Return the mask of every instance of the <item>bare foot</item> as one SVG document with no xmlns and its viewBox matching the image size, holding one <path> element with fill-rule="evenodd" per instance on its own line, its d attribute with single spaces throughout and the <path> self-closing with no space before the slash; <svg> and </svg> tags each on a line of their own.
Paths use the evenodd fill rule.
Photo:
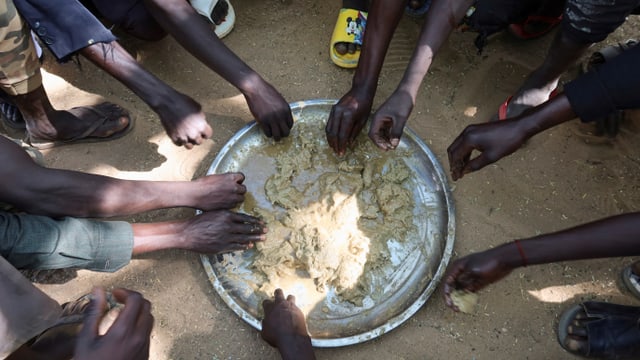
<svg viewBox="0 0 640 360">
<path fill-rule="evenodd" d="M 228 13 L 229 7 L 229 5 L 226 0 L 220 0 L 215 6 L 211 14 L 211 18 L 213 21 L 215 25 L 220 25 L 225 19 Z"/>
<path fill-rule="evenodd" d="M 201 253 L 222 253 L 241 250 L 251 249 L 256 241 L 264 241 L 267 230 L 262 221 L 255 217 L 226 210 L 216 210 L 218 211 L 205 212 L 187 221 L 184 229 L 181 233 L 182 242 L 178 247 L 187 250 L 195 251 Z"/>
<path fill-rule="evenodd" d="M 640 348 L 638 341 L 640 330 L 638 323 L 640 316 L 640 308 L 636 307 L 595 301 L 588 301 L 574 306 L 563 313 L 559 319 L 558 332 L 558 339 L 563 348 L 573 354 L 589 358 L 626 359 L 636 358 Z"/>
<path fill-rule="evenodd" d="M 208 123 L 200 105 L 193 99 L 181 93 L 176 92 L 164 101 L 159 101 L 157 106 L 152 107 L 158 115 L 167 134 L 176 145 L 180 146 L 184 145 L 188 150 L 199 144 L 212 136 L 212 129 Z"/>
<path fill-rule="evenodd" d="M 408 15 L 414 17 L 422 17 L 426 14 L 429 9 L 431 5 L 432 0 L 409 0 L 406 7 L 405 12 Z"/>
<path fill-rule="evenodd" d="M 507 107 L 507 118 L 518 116 L 528 109 L 539 105 L 545 102 L 550 98 L 552 91 L 556 88 L 557 82 L 554 82 L 552 86 L 547 86 L 539 88 L 533 88 L 521 90 L 512 98 Z"/>
<path fill-rule="evenodd" d="M 586 329 L 586 325 L 589 319 L 583 309 L 575 315 L 574 320 L 567 328 L 568 335 L 564 343 L 566 349 L 576 354 L 587 354 L 589 349 L 588 340 L 588 334 Z"/>
<path fill-rule="evenodd" d="M 27 94 L 14 96 L 13 99 L 20 110 L 26 123 L 26 128 L 30 137 L 42 140 L 67 140 L 88 137 L 105 138 L 122 131 L 128 127 L 130 120 L 128 111 L 118 105 L 107 102 L 98 105 L 77 107 L 67 110 L 57 110 L 53 108 L 42 86 Z"/>
<path fill-rule="evenodd" d="M 412 9 L 413 10 L 417 10 L 421 8 L 424 4 L 427 1 L 425 0 L 410 0 L 408 3 L 408 7 Z"/>
<path fill-rule="evenodd" d="M 244 199 L 244 195 L 246 192 L 246 188 L 242 183 L 246 177 L 241 173 L 226 173 L 224 174 L 209 175 L 195 180 L 195 185 L 199 193 L 194 201 L 194 207 L 201 210 L 206 211 L 225 209 L 231 209 L 239 205 Z"/>
<path fill-rule="evenodd" d="M 334 46 L 337 53 L 341 55 L 350 54 L 355 54 L 355 52 L 361 50 L 361 45 L 359 44 L 348 42 L 337 42 Z M 368 12 L 368 1 L 364 0 L 347 0 L 343 2 L 343 8 L 358 10 L 364 12 Z M 350 25 L 354 26 L 353 30 L 355 30 L 358 24 L 354 22 Z M 360 31 L 364 32 L 364 28 Z M 361 38 L 364 36 L 363 32 Z"/>
<path fill-rule="evenodd" d="M 353 54 L 357 51 L 361 49 L 361 46 L 353 43 L 343 42 L 339 42 L 334 45 L 334 46 L 337 53 L 341 55 L 344 55 L 348 53 Z"/>
</svg>

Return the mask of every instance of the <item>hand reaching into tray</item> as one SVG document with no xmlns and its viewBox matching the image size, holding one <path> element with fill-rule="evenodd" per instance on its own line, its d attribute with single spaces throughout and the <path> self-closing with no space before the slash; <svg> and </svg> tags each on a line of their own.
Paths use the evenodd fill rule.
<svg viewBox="0 0 640 360">
<path fill-rule="evenodd" d="M 264 317 L 262 321 L 262 328 L 261 337 L 272 346 L 278 348 L 283 359 L 315 359 L 311 343 L 311 339 L 308 333 L 304 315 L 301 311 L 295 304 L 295 296 L 289 295 L 285 300 L 283 291 L 277 288 L 274 294 L 275 300 L 267 300 L 263 301 Z"/>
</svg>

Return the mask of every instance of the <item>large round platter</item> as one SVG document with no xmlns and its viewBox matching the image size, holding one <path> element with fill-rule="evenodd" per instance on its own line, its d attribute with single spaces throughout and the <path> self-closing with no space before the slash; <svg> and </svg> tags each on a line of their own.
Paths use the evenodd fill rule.
<svg viewBox="0 0 640 360">
<path fill-rule="evenodd" d="M 453 249 L 455 228 L 455 218 L 453 201 L 443 169 L 431 151 L 412 130 L 406 127 L 398 150 L 387 152 L 385 156 L 403 156 L 403 160 L 411 172 L 410 189 L 419 207 L 414 213 L 413 221 L 418 230 L 416 237 L 400 243 L 387 243 L 392 259 L 383 271 L 379 293 L 383 295 L 374 302 L 365 302 L 360 306 L 339 303 L 338 299 L 327 290 L 327 304 L 305 302 L 305 287 L 284 288 L 285 294 L 294 293 L 297 303 L 305 313 L 313 345 L 317 347 L 337 347 L 359 343 L 378 337 L 400 325 L 414 314 L 431 296 L 444 273 Z M 222 300 L 240 317 L 256 329 L 260 330 L 262 313 L 261 304 L 264 297 L 256 292 L 256 278 L 251 266 L 256 249 L 220 255 L 202 255 L 201 259 L 209 279 Z M 264 187 L 266 181 L 277 170 L 273 160 L 269 156 L 269 147 L 275 146 L 273 140 L 266 138 L 257 124 L 253 122 L 247 125 L 231 138 L 222 149 L 208 170 L 208 174 L 216 174 L 238 171 L 245 173 L 247 190 L 257 203 L 267 203 Z M 296 124 L 312 120 L 322 130 L 335 100 L 311 100 L 290 104 Z"/>
</svg>

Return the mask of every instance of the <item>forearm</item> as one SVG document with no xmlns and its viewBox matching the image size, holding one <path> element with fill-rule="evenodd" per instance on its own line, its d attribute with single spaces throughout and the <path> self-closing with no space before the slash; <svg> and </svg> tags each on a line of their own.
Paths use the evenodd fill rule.
<svg viewBox="0 0 640 360">
<path fill-rule="evenodd" d="M 17 184 L 11 194 L 6 194 L 4 200 L 29 213 L 50 216 L 96 217 L 106 217 L 130 215 L 151 210 L 180 206 L 191 206 L 197 196 L 197 188 L 187 182 L 141 181 L 122 180 L 104 176 L 88 174 L 72 171 L 42 168 L 36 168 L 25 174 L 11 174 L 12 180 Z"/>
<path fill-rule="evenodd" d="M 634 256 L 640 255 L 640 213 L 630 213 L 600 220 L 582 225 L 569 229 L 553 233 L 541 235 L 527 239 L 519 240 L 519 245 L 522 250 L 521 255 L 516 243 L 508 243 L 487 251 L 492 252 L 505 264 L 512 268 L 528 265 L 534 265 L 564 261 L 611 257 Z"/>
<path fill-rule="evenodd" d="M 405 2 L 392 0 L 374 0 L 371 5 L 358 66 L 354 75 L 352 87 L 357 88 L 368 89 L 374 96 L 384 59 L 394 32 L 403 14 L 405 6 Z"/>
<path fill-rule="evenodd" d="M 418 91 L 419 87 L 432 63 L 433 59 L 443 44 L 464 17 L 466 12 L 473 2 L 473 0 L 433 0 L 431 7 L 426 16 L 419 38 L 418 43 L 397 90 L 408 93 L 412 97 L 414 104 Z"/>
<path fill-rule="evenodd" d="M 260 90 L 255 87 L 257 83 L 264 81 L 258 74 L 245 63 L 222 42 L 211 28 L 209 22 L 199 15 L 187 1 L 165 0 L 150 0 L 145 2 L 146 6 L 161 26 L 176 39 L 179 44 L 204 64 L 238 89 L 245 95 Z"/>
<path fill-rule="evenodd" d="M 114 41 L 110 43 L 98 43 L 84 48 L 79 52 L 89 60 L 115 78 L 132 91 L 154 110 L 167 106 L 171 106 L 172 101 L 177 93 L 175 90 L 146 70 L 117 42 Z"/>
<path fill-rule="evenodd" d="M 565 94 L 560 94 L 547 102 L 526 111 L 520 116 L 508 121 L 513 121 L 520 125 L 523 133 L 529 138 L 545 130 L 570 120 L 574 119 L 576 115 L 572 107 Z"/>
<path fill-rule="evenodd" d="M 129 215 L 155 209 L 182 206 L 193 207 L 199 198 L 208 192 L 208 187 L 200 186 L 197 182 L 183 181 L 170 182 L 164 181 L 140 181 L 124 180 L 74 171 L 46 168 L 35 163 L 23 149 L 12 141 L 0 136 L 0 161 L 3 165 L 0 169 L 0 202 L 8 203 L 30 214 L 53 216 L 94 217 L 103 217 Z"/>
</svg>

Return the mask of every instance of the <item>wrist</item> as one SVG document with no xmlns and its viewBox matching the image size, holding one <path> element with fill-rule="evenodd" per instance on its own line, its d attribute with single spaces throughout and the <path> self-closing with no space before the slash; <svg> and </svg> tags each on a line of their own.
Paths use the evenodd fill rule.
<svg viewBox="0 0 640 360">
<path fill-rule="evenodd" d="M 521 118 L 516 121 L 520 133 L 524 135 L 525 139 L 529 139 L 535 135 L 543 130 L 543 129 L 540 123 L 541 118 L 537 112 L 525 111 Z"/>
<path fill-rule="evenodd" d="M 526 264 L 526 259 L 523 263 L 523 258 L 518 247 L 517 243 L 513 242 L 509 242 L 501 245 L 493 249 L 487 251 L 495 251 L 494 258 L 498 259 L 499 263 L 504 267 L 510 270 L 517 268 Z"/>
<path fill-rule="evenodd" d="M 358 76 L 358 74 L 353 78 L 351 91 L 353 92 L 367 94 L 373 94 L 369 97 L 373 98 L 377 89 L 377 85 L 378 77 L 367 76 L 365 77 Z"/>
<path fill-rule="evenodd" d="M 241 78 L 243 79 L 237 84 L 237 88 L 239 89 L 241 93 L 247 97 L 251 97 L 260 94 L 266 83 L 266 82 L 260 75 L 252 71 Z"/>
<path fill-rule="evenodd" d="M 527 139 L 547 129 L 569 120 L 575 118 L 575 114 L 572 109 L 568 100 L 564 94 L 560 94 L 554 98 L 538 106 L 532 108 L 524 112 L 524 114 L 519 117 L 519 123 L 522 123 L 523 130 L 527 137 Z"/>
<path fill-rule="evenodd" d="M 401 92 L 405 93 L 410 96 L 410 97 L 415 105 L 417 95 L 421 82 L 421 80 L 410 79 L 405 77 L 401 81 L 395 91 L 396 92 Z"/>
<path fill-rule="evenodd" d="M 190 208 L 194 209 L 198 209 L 201 204 L 200 200 L 202 199 L 207 188 L 206 186 L 201 186 L 200 184 L 202 177 L 194 180 L 180 182 L 179 186 L 180 186 L 182 196 L 180 196 L 180 204 L 176 204 L 175 206 L 181 206 Z M 174 189 L 175 191 L 175 184 Z"/>
<path fill-rule="evenodd" d="M 284 337 L 279 340 L 278 345 L 278 349 L 281 354 L 283 360 L 294 359 L 308 358 L 307 354 L 312 351 L 311 338 L 307 335 L 294 334 L 294 335 Z"/>
<path fill-rule="evenodd" d="M 351 89 L 341 98 L 340 102 L 347 100 L 348 101 L 354 101 L 358 104 L 358 108 L 361 109 L 371 108 L 376 91 L 375 87 L 374 89 L 364 86 L 359 86 L 353 85 Z"/>
<path fill-rule="evenodd" d="M 411 106 L 415 106 L 417 95 L 417 88 L 413 88 L 405 84 L 401 83 L 396 89 L 393 94 L 405 95 L 411 99 Z"/>
</svg>

